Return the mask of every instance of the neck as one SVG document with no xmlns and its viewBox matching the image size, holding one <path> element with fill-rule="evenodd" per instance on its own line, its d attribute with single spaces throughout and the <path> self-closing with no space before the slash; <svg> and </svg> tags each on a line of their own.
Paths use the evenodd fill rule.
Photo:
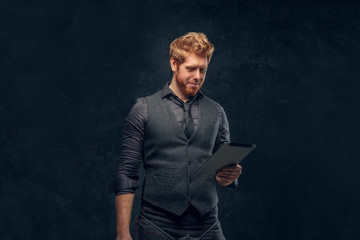
<svg viewBox="0 0 360 240">
<path fill-rule="evenodd" d="M 170 89 L 174 92 L 176 96 L 180 98 L 183 102 L 187 102 L 189 99 L 189 97 L 185 95 L 180 91 L 178 86 L 174 78 L 173 78 L 169 86 Z"/>
</svg>

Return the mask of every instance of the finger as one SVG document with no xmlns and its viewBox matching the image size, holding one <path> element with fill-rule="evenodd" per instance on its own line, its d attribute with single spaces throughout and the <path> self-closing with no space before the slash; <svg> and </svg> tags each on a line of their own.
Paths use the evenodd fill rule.
<svg viewBox="0 0 360 240">
<path fill-rule="evenodd" d="M 219 176 L 222 178 L 232 179 L 236 179 L 240 176 L 236 175 L 226 175 L 224 176 Z"/>
<path fill-rule="evenodd" d="M 233 176 L 217 176 L 218 178 L 230 181 L 232 181 L 236 180 L 239 176 L 235 175 Z"/>
<path fill-rule="evenodd" d="M 227 179 L 233 181 L 237 179 L 240 175 L 241 174 L 236 174 L 234 175 L 215 175 L 218 177 L 223 179 Z"/>
<path fill-rule="evenodd" d="M 230 183 L 232 182 L 236 179 L 227 178 L 223 178 L 221 179 L 223 182 Z"/>
<path fill-rule="evenodd" d="M 228 178 L 218 178 L 218 181 L 225 182 L 225 183 L 229 183 L 233 181 L 232 179 Z"/>
<path fill-rule="evenodd" d="M 240 169 L 240 172 L 242 168 L 241 166 L 237 164 L 238 165 L 236 165 L 225 167 L 222 169 L 221 170 L 221 171 L 225 171 L 227 172 L 231 171 L 229 172 L 234 171 L 239 171 Z"/>
<path fill-rule="evenodd" d="M 221 171 L 217 172 L 217 175 L 226 176 L 231 176 L 240 175 L 241 173 L 241 171 L 234 171 L 230 172 Z"/>
<path fill-rule="evenodd" d="M 232 174 L 225 172 L 220 172 L 215 175 L 220 176 L 227 177 L 232 175 Z"/>
<path fill-rule="evenodd" d="M 232 175 L 237 175 L 241 174 L 241 170 L 236 170 L 238 171 L 228 171 L 224 172 L 226 171 L 222 172 L 219 172 L 219 174 Z"/>
</svg>

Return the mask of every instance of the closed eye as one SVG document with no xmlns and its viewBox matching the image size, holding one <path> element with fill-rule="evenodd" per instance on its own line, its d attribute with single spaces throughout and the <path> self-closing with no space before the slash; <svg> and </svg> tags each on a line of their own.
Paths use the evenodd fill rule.
<svg viewBox="0 0 360 240">
<path fill-rule="evenodd" d="M 190 72 L 196 71 L 198 69 L 196 68 L 186 67 L 186 69 Z M 200 70 L 199 68 L 200 72 L 204 73 L 205 72 L 207 71 L 207 68 L 200 68 Z"/>
</svg>

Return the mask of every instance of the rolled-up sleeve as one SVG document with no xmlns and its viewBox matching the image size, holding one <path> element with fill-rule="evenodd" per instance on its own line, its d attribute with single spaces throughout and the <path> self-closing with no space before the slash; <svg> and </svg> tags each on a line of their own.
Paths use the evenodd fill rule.
<svg viewBox="0 0 360 240">
<path fill-rule="evenodd" d="M 219 129 L 215 144 L 214 151 L 214 152 L 217 151 L 220 146 L 225 143 L 229 143 L 230 141 L 230 136 L 229 125 L 224 109 L 219 105 L 217 105 L 217 110 L 219 122 Z"/>
<path fill-rule="evenodd" d="M 147 106 L 145 98 L 139 98 L 133 107 L 128 115 L 125 119 L 124 126 L 119 165 L 117 170 L 115 179 L 112 183 L 111 186 L 114 193 L 116 195 L 128 193 L 134 193 L 139 186 L 139 169 L 141 164 L 143 153 L 143 146 L 144 138 L 145 126 L 147 119 Z"/>
<path fill-rule="evenodd" d="M 217 151 L 220 146 L 225 143 L 230 143 L 230 136 L 229 125 L 226 114 L 223 108 L 219 105 L 218 104 L 217 113 L 218 111 L 219 125 L 219 131 L 216 140 L 214 150 L 214 152 Z M 238 184 L 238 179 L 237 179 L 229 185 L 228 186 L 228 187 L 233 188 L 237 188 Z"/>
</svg>

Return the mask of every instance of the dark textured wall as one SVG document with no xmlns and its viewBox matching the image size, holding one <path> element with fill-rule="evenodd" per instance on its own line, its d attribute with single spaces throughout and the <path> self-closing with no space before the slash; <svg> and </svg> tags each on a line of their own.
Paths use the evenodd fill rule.
<svg viewBox="0 0 360 240">
<path fill-rule="evenodd" d="M 115 221 L 113 198 L 109 185 L 113 178 L 119 153 L 123 119 L 136 99 L 160 89 L 171 76 L 168 59 L 168 45 L 176 37 L 190 31 L 205 32 L 216 48 L 203 89 L 204 93 L 221 104 L 228 114 L 233 142 L 254 143 L 259 146 L 243 163 L 243 173 L 238 190 L 220 189 L 220 217 L 226 237 L 230 240 L 285 240 L 360 239 L 359 141 L 360 5 L 354 1 L 232 1 L 228 0 L 186 1 L 118 1 L 112 0 L 36 1 L 0 0 L 0 229 L 1 239 L 115 239 Z"/>
</svg>

